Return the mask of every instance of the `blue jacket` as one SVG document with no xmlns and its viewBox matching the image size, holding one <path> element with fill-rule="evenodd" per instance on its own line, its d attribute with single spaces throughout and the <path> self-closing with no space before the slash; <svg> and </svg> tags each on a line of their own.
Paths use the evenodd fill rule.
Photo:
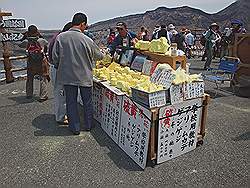
<svg viewBox="0 0 250 188">
<path fill-rule="evenodd" d="M 108 47 L 110 50 L 111 55 L 113 55 L 114 54 L 116 49 L 118 48 L 116 47 L 122 47 L 123 45 L 123 39 L 120 35 L 119 33 L 115 38 L 114 40 Z M 133 45 L 132 43 L 132 39 L 136 38 L 136 34 L 133 32 L 128 32 L 127 37 L 129 42 L 129 46 L 126 47 L 129 47 Z"/>
</svg>

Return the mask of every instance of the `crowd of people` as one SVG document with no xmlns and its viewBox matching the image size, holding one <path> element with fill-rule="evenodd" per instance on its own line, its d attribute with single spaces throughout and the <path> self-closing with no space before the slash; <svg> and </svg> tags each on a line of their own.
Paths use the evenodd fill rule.
<svg viewBox="0 0 250 188">
<path fill-rule="evenodd" d="M 77 102 L 78 90 L 80 91 L 81 97 L 83 103 L 85 131 L 89 131 L 92 126 L 93 113 L 92 100 L 92 94 L 93 78 L 92 71 L 97 60 L 102 60 L 106 52 L 113 56 L 116 52 L 121 53 L 120 49 L 129 48 L 135 44 L 138 40 L 148 41 L 165 37 L 169 44 L 175 43 L 178 49 L 186 53 L 187 57 L 191 59 L 192 53 L 192 49 L 195 44 L 195 37 L 190 30 L 183 28 L 177 30 L 173 24 L 165 25 L 156 25 L 151 35 L 146 27 L 141 27 L 137 34 L 129 30 L 127 24 L 123 22 L 118 22 L 115 27 L 116 30 L 111 29 L 107 40 L 107 47 L 104 51 L 100 49 L 94 41 L 94 36 L 88 31 L 87 16 L 82 13 L 76 13 L 73 17 L 71 22 L 67 23 L 60 32 L 55 35 L 48 43 L 39 32 L 35 25 L 28 26 L 28 30 L 24 35 L 23 40 L 28 40 L 27 47 L 28 57 L 27 68 L 26 97 L 29 99 L 33 97 L 33 79 L 38 74 L 40 82 L 40 102 L 48 100 L 48 83 L 51 79 L 54 90 L 54 102 L 55 110 L 54 110 L 56 121 L 60 123 L 68 124 L 71 131 L 76 135 L 80 134 L 80 119 L 77 107 Z M 203 58 L 206 58 L 204 69 L 210 68 L 212 59 L 217 48 L 221 47 L 221 56 L 226 55 L 226 46 L 233 42 L 236 33 L 245 33 L 242 22 L 235 20 L 231 24 L 231 28 L 226 30 L 222 33 L 219 32 L 219 26 L 215 23 L 211 24 L 208 30 L 204 32 L 200 42 L 204 45 L 205 51 Z"/>
</svg>

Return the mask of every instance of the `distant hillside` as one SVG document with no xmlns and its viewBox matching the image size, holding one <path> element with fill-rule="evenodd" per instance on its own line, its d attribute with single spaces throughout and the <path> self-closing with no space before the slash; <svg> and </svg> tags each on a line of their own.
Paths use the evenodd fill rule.
<svg viewBox="0 0 250 188">
<path fill-rule="evenodd" d="M 95 31 L 100 31 L 96 33 L 97 40 L 99 40 L 98 43 L 104 40 L 103 36 L 107 36 L 106 30 L 111 27 L 115 27 L 116 23 L 121 21 L 126 22 L 129 28 L 134 31 L 137 32 L 141 26 L 146 26 L 151 32 L 156 24 L 167 24 L 172 23 L 178 27 L 186 27 L 190 29 L 199 28 L 206 28 L 213 22 L 218 23 L 222 28 L 230 26 L 230 20 L 235 18 L 240 19 L 244 22 L 245 26 L 249 31 L 250 27 L 250 0 L 238 0 L 219 12 L 214 14 L 209 14 L 197 9 L 186 6 L 176 8 L 172 8 L 160 7 L 154 10 L 144 12 L 146 13 L 125 16 L 123 17 L 119 17 L 105 21 L 102 21 L 91 25 L 90 30 Z M 97 37 L 100 36 L 100 38 Z"/>
<path fill-rule="evenodd" d="M 150 32 L 151 32 L 156 24 L 166 24 L 173 23 L 178 28 L 182 27 L 186 27 L 190 29 L 199 28 L 205 29 L 213 22 L 218 23 L 222 28 L 230 26 L 230 20 L 235 18 L 239 19 L 243 21 L 247 30 L 250 31 L 250 0 L 238 0 L 219 12 L 214 14 L 209 14 L 201 10 L 193 8 L 186 6 L 181 7 L 173 8 L 160 7 L 154 10 L 147 11 L 144 13 L 125 16 L 112 19 L 95 23 L 96 24 L 91 25 L 89 30 L 93 32 L 95 39 L 96 43 L 100 45 L 102 44 L 106 45 L 106 38 L 108 34 L 108 29 L 111 27 L 115 27 L 116 23 L 121 21 L 126 22 L 129 28 L 133 31 L 137 32 L 142 25 L 148 28 Z M 12 55 L 24 53 L 24 49 L 14 43 L 10 43 L 11 49 L 14 49 L 14 53 Z M 51 31 L 41 31 L 44 37 L 49 40 L 57 31 L 49 30 Z M 1 53 L 2 47 L 0 51 L 0 56 L 2 56 Z"/>
</svg>

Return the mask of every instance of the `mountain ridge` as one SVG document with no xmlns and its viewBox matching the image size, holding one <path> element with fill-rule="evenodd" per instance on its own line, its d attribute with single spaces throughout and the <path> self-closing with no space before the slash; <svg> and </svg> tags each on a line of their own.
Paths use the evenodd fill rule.
<svg viewBox="0 0 250 188">
<path fill-rule="evenodd" d="M 129 15 L 117 17 L 103 21 L 97 22 L 91 25 L 90 28 L 92 30 L 98 30 L 107 29 L 110 27 L 115 27 L 116 22 L 120 22 L 121 21 L 126 22 L 129 28 L 138 30 L 142 25 L 152 30 L 156 24 L 163 24 L 168 25 L 170 22 L 179 27 L 189 26 L 189 28 L 201 28 L 205 29 L 213 22 L 217 22 L 221 27 L 230 26 L 230 20 L 235 18 L 240 19 L 244 22 L 246 29 L 250 29 L 250 25 L 249 20 L 250 15 L 249 11 L 250 5 L 250 1 L 246 0 L 237 0 L 225 8 L 215 13 L 207 13 L 197 8 L 193 8 L 188 6 L 182 6 L 173 8 L 169 8 L 164 6 L 159 7 L 153 10 L 148 10 L 143 13 Z"/>
</svg>

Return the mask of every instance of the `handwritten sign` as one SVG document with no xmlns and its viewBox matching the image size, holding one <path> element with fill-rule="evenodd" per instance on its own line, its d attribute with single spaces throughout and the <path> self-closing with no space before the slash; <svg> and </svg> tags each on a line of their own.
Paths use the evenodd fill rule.
<svg viewBox="0 0 250 188">
<path fill-rule="evenodd" d="M 144 63 L 146 60 L 146 56 L 142 56 L 138 55 L 139 56 L 136 56 L 131 65 L 131 69 L 134 70 L 141 72 L 142 72 L 142 70 Z"/>
<path fill-rule="evenodd" d="M 111 137 L 114 142 L 118 144 L 118 140 L 120 127 L 121 111 L 122 104 L 123 100 L 123 96 L 121 95 L 117 95 L 111 90 L 107 88 L 104 88 L 103 103 L 103 111 L 101 125 L 102 129 Z"/>
<path fill-rule="evenodd" d="M 183 85 L 181 84 L 179 85 L 171 85 L 170 90 L 170 98 L 171 104 L 175 104 L 183 102 L 184 98 L 182 97 L 184 97 L 183 90 Z"/>
<path fill-rule="evenodd" d="M 146 166 L 147 157 L 148 149 L 149 137 L 151 122 L 151 111 L 148 110 L 140 105 L 136 103 L 133 103 L 128 97 L 124 96 L 122 106 L 122 113 L 120 130 L 119 139 L 119 145 L 140 167 L 144 169 Z"/>
<path fill-rule="evenodd" d="M 146 59 L 146 60 L 143 65 L 142 69 L 142 73 L 149 76 L 153 74 L 154 70 L 155 70 L 158 63 L 153 61 L 149 60 Z"/>
<path fill-rule="evenodd" d="M 103 86 L 95 82 L 94 81 L 93 88 L 93 92 L 92 96 L 93 104 L 93 110 L 94 114 L 93 115 L 94 119 L 100 123 L 101 123 L 103 112 L 103 102 L 104 88 Z"/>
<path fill-rule="evenodd" d="M 171 85 L 174 78 L 174 76 L 171 70 L 166 69 L 162 69 L 157 67 L 153 74 L 152 74 L 151 78 L 151 82 L 161 85 L 162 85 L 167 89 L 169 89 Z"/>
<path fill-rule="evenodd" d="M 149 94 L 149 106 L 150 108 L 159 107 L 166 105 L 167 101 L 167 97 L 168 99 L 167 94 L 168 94 L 166 90 L 161 90 L 163 91 L 159 91 L 152 93 Z"/>
<path fill-rule="evenodd" d="M 25 20 L 23 19 L 9 19 L 7 20 L 1 20 L 0 23 L 0 27 L 5 28 L 24 28 L 26 27 Z"/>
<path fill-rule="evenodd" d="M 160 107 L 166 105 L 169 100 L 169 92 L 167 90 L 163 90 L 150 93 L 136 89 L 137 88 L 132 88 L 132 96 L 133 100 L 143 105 L 149 107 L 147 108 L 151 108 Z"/>
<path fill-rule="evenodd" d="M 184 98 L 185 100 L 195 98 L 202 97 L 204 94 L 204 82 L 191 82 L 193 83 L 188 83 L 184 84 Z"/>
<path fill-rule="evenodd" d="M 15 41 L 19 41 L 23 38 L 23 34 L 21 33 L 0 33 L 1 37 L 0 37 L 2 42 Z"/>
<path fill-rule="evenodd" d="M 181 103 L 164 107 L 160 109 L 159 114 L 159 124 L 158 139 L 157 162 L 158 164 L 174 158 L 190 151 L 195 150 L 197 141 L 198 128 L 200 124 L 202 99 L 198 98 Z"/>
</svg>

